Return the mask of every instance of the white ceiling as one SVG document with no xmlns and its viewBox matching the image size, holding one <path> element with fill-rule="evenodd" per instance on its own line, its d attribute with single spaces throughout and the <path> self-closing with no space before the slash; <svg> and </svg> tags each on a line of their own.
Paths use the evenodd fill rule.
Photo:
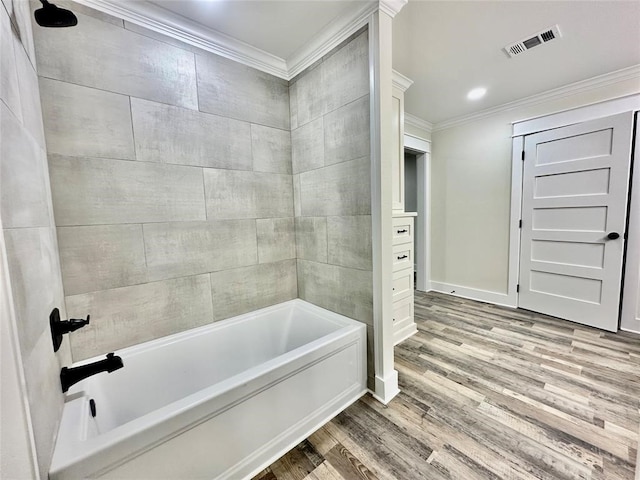
<svg viewBox="0 0 640 480">
<path fill-rule="evenodd" d="M 430 1 L 410 0 L 393 21 L 393 68 L 415 81 L 405 95 L 405 110 L 433 124 L 517 100 L 528 96 L 640 63 L 640 1 L 455 1 Z M 153 0 L 151 3 L 286 60 L 293 56 L 324 28 L 342 16 L 352 14 L 372 1 L 316 0 Z M 511 59 L 501 48 L 557 23 L 564 37 Z M 473 103 L 466 99 L 467 91 L 478 86 L 486 87 L 489 93 L 482 99 Z"/>
<path fill-rule="evenodd" d="M 350 14 L 372 0 L 351 0 L 347 1 L 321 0 L 310 1 L 281 0 L 277 1 L 269 0 L 154 0 L 150 2 L 226 35 L 230 36 L 286 60 L 300 48 L 309 42 L 311 38 L 338 17 Z"/>
</svg>

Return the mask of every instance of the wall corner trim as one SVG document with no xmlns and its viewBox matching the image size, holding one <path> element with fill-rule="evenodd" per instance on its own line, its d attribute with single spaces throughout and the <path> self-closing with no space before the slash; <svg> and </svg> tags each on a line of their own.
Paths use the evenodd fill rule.
<svg viewBox="0 0 640 480">
<path fill-rule="evenodd" d="M 457 117 L 437 123 L 433 127 L 433 132 L 447 129 L 494 115 L 503 112 L 526 106 L 533 106 L 547 101 L 556 100 L 610 85 L 633 79 L 640 79 L 640 64 L 638 64 L 584 80 L 576 82 L 570 84 L 533 95 L 511 102 L 470 114 Z"/>
<path fill-rule="evenodd" d="M 393 19 L 408 2 L 408 0 L 379 0 L 379 10 L 387 14 Z"/>
<path fill-rule="evenodd" d="M 432 123 L 414 115 L 405 112 L 405 125 L 409 125 L 427 131 L 428 133 L 432 133 L 434 126 Z"/>
<path fill-rule="evenodd" d="M 414 82 L 412 80 L 400 73 L 395 70 L 392 70 L 392 83 L 393 87 L 398 89 L 404 93 Z"/>
</svg>

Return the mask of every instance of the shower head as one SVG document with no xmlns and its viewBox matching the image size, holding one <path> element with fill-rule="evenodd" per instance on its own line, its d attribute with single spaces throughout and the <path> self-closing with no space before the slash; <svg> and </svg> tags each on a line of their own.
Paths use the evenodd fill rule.
<svg viewBox="0 0 640 480">
<path fill-rule="evenodd" d="M 78 21 L 76 16 L 71 11 L 57 7 L 57 6 L 48 2 L 48 0 L 40 0 L 43 6 L 43 7 L 35 11 L 34 14 L 35 19 L 38 24 L 43 27 L 69 27 L 77 25 Z"/>
</svg>

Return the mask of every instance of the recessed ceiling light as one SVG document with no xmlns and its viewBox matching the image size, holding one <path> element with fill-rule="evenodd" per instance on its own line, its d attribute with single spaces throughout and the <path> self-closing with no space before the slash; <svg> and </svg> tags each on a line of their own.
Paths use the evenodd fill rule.
<svg viewBox="0 0 640 480">
<path fill-rule="evenodd" d="M 479 88 L 475 88 L 470 91 L 467 95 L 468 100 L 477 100 L 481 98 L 486 94 L 487 90 L 486 88 L 480 87 Z"/>
</svg>

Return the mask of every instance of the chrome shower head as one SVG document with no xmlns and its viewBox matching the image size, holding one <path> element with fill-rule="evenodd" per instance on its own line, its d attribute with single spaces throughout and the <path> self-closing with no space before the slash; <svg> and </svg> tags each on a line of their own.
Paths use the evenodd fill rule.
<svg viewBox="0 0 640 480">
<path fill-rule="evenodd" d="M 35 11 L 34 14 L 35 19 L 38 24 L 43 27 L 69 27 L 77 25 L 78 21 L 76 16 L 71 11 L 58 7 L 55 5 L 48 2 L 48 0 L 40 0 L 43 6 L 43 7 Z"/>
</svg>

